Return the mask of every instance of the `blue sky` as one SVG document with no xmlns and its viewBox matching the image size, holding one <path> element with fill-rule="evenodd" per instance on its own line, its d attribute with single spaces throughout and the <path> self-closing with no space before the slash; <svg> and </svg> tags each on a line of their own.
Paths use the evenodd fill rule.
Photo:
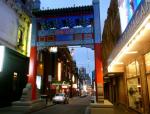
<svg viewBox="0 0 150 114">
<path fill-rule="evenodd" d="M 85 5 L 91 5 L 92 3 L 92 1 L 90 0 L 41 0 L 42 4 L 41 3 L 41 7 L 46 7 L 47 8 L 48 7 L 52 9 L 56 8 L 69 7 L 73 7 L 75 4 L 75 6 L 79 6 L 80 4 L 80 6 Z"/>
<path fill-rule="evenodd" d="M 76 48 L 72 48 L 74 49 L 73 56 L 74 60 L 76 60 L 77 64 L 77 65 L 79 68 L 82 67 L 86 67 L 87 74 L 88 73 L 90 73 L 91 76 L 91 73 L 94 69 L 94 62 L 95 64 L 94 57 L 94 52 L 91 48 L 87 48 L 83 47 L 82 48 L 79 46 L 74 47 Z M 72 49 L 71 47 L 70 50 Z"/>
<path fill-rule="evenodd" d="M 94 51 L 89 48 L 81 48 L 77 47 L 75 48 L 74 49 L 74 53 L 73 58 L 76 60 L 78 67 L 84 67 L 82 66 L 86 67 L 87 71 L 87 73 L 92 72 L 93 69 L 94 71 Z M 52 9 L 68 7 L 79 6 L 92 5 L 92 0 L 41 0 L 41 9 L 48 9 L 46 8 Z M 103 30 L 104 20 L 106 19 L 107 15 L 107 10 L 109 6 L 110 2 L 110 0 L 101 0 L 101 5 L 100 3 L 101 9 L 100 7 L 101 11 L 101 27 Z"/>
</svg>

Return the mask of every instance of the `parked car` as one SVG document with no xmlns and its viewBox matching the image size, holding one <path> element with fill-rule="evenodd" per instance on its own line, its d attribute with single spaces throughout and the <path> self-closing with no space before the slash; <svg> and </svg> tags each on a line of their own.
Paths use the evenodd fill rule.
<svg viewBox="0 0 150 114">
<path fill-rule="evenodd" d="M 64 93 L 58 93 L 57 95 L 56 93 L 52 100 L 54 104 L 55 103 L 62 103 L 66 104 L 67 103 L 68 105 L 69 101 L 69 97 Z"/>
</svg>

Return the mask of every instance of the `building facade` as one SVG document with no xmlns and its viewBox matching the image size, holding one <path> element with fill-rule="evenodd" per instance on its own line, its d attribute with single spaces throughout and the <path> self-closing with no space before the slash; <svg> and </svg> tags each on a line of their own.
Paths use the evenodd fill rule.
<svg viewBox="0 0 150 114">
<path fill-rule="evenodd" d="M 42 94 L 46 94 L 50 96 L 51 98 L 57 93 L 63 92 L 67 93 L 71 97 L 76 94 L 77 88 L 78 73 L 76 64 L 73 60 L 70 52 L 68 48 L 66 47 L 48 47 L 40 50 L 38 54 L 38 64 L 37 77 L 40 77 L 40 81 L 38 85 L 40 85 L 41 93 Z"/>
<path fill-rule="evenodd" d="M 0 74 L 2 78 L 0 80 L 0 107 L 6 106 L 10 105 L 13 101 L 19 100 L 22 94 L 22 91 L 26 84 L 28 80 L 27 77 L 28 73 L 29 61 L 30 50 L 31 32 L 31 19 L 30 21 L 31 13 L 31 8 L 30 6 L 26 7 L 26 3 L 21 0 L 1 0 L 0 3 L 0 12 L 1 16 L 0 21 L 0 45 L 1 51 Z"/>
<path fill-rule="evenodd" d="M 104 79 L 104 95 L 105 95 L 104 97 L 114 103 L 116 102 L 116 98 L 114 97 L 116 97 L 115 88 L 116 88 L 114 84 L 113 84 L 115 80 L 116 80 L 114 76 L 112 76 L 114 77 L 110 76 L 114 74 L 108 73 L 107 68 L 108 66 L 107 61 L 114 47 L 118 40 L 120 35 L 121 35 L 121 30 L 119 14 L 118 6 L 118 2 L 116 0 L 112 0 L 110 4 L 110 7 L 108 8 L 107 15 L 107 19 L 105 21 L 102 37 L 103 38 L 102 42 L 103 48 L 103 63 Z M 109 75 L 109 79 L 108 77 Z"/>
<path fill-rule="evenodd" d="M 106 71 L 105 75 L 105 79 L 107 79 L 106 88 L 109 88 L 109 92 L 106 92 L 108 98 L 112 100 L 115 103 L 120 104 L 127 108 L 134 113 L 149 114 L 150 112 L 150 89 L 149 70 L 149 53 L 150 49 L 149 44 L 150 39 L 149 38 L 149 24 L 150 4 L 149 0 L 137 0 L 130 2 L 126 2 L 129 0 L 122 2 L 118 1 L 118 12 L 120 12 L 120 21 L 121 29 L 119 30 L 116 29 L 116 26 L 110 28 L 113 30 L 117 31 L 117 32 L 121 30 L 121 35 L 117 37 L 114 37 L 117 39 L 115 45 L 114 43 L 113 48 L 111 52 L 107 57 L 107 66 L 105 67 Z M 113 37 L 109 37 L 111 38 L 108 44 L 111 44 Z M 124 17 L 125 10 L 129 14 L 125 16 Z M 103 45 L 107 44 L 106 40 Z M 111 1 L 111 5 L 114 1 Z M 107 37 L 103 37 L 104 39 Z M 116 18 L 118 18 L 117 15 Z"/>
</svg>

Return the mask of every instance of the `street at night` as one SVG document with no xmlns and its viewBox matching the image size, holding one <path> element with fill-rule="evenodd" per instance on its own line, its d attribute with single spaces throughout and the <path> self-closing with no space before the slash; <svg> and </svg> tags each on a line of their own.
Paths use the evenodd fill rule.
<svg viewBox="0 0 150 114">
<path fill-rule="evenodd" d="M 33 114 L 84 114 L 87 106 L 89 105 L 90 101 L 90 96 L 86 97 L 81 97 L 83 98 L 79 97 L 75 97 L 71 99 L 70 98 L 69 104 L 58 104 L 51 106 L 48 107 L 39 111 L 32 113 Z"/>
<path fill-rule="evenodd" d="M 150 0 L 0 0 L 0 114 L 150 114 Z"/>
</svg>

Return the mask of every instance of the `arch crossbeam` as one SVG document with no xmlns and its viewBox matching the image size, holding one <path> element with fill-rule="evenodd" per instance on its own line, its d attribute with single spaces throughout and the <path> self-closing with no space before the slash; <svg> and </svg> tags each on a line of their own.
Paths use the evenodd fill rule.
<svg viewBox="0 0 150 114">
<path fill-rule="evenodd" d="M 92 44 L 94 43 L 93 18 L 93 7 L 91 6 L 84 6 L 86 7 L 69 8 L 59 9 L 34 12 L 35 16 L 36 16 L 37 32 L 37 46 L 52 46 L 71 45 L 81 45 Z"/>
</svg>

